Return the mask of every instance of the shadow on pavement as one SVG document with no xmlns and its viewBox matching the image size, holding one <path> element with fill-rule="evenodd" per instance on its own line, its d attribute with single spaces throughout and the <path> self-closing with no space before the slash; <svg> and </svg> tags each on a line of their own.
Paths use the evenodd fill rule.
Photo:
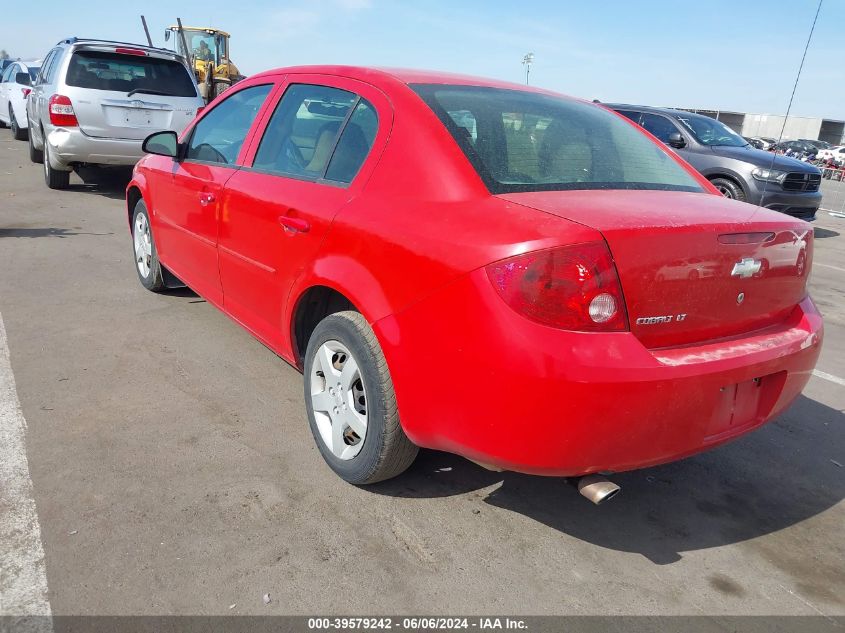
<svg viewBox="0 0 845 633">
<path fill-rule="evenodd" d="M 132 168 L 88 168 L 82 167 L 77 170 L 77 176 L 82 180 L 83 184 L 72 183 L 68 188 L 69 192 L 96 194 L 110 199 L 123 200 L 125 196 L 125 190 L 132 176 Z"/>
<path fill-rule="evenodd" d="M 8 237 L 23 238 L 55 237 L 62 238 L 80 235 L 89 235 L 98 236 L 113 235 L 113 232 L 98 233 L 90 232 L 84 232 L 75 227 L 73 229 L 50 227 L 0 227 L 0 238 Z"/>
<path fill-rule="evenodd" d="M 423 451 L 415 465 L 399 478 L 367 488 L 375 493 L 404 497 L 440 497 L 470 492 L 501 482 L 500 486 L 487 495 L 485 503 L 523 515 L 583 541 L 614 550 L 639 553 L 656 564 L 670 564 L 681 559 L 680 553 L 732 544 L 782 530 L 828 510 L 845 497 L 845 471 L 833 461 L 845 452 L 845 438 L 840 430 L 845 422 L 844 413 L 802 396 L 785 415 L 748 436 L 692 458 L 658 467 L 619 474 L 611 478 L 623 488 L 623 493 L 605 505 L 594 507 L 563 479 L 489 472 L 459 457 L 432 451 Z"/>
<path fill-rule="evenodd" d="M 822 239 L 832 237 L 836 237 L 841 236 L 839 232 L 819 227 L 815 227 L 814 230 L 814 236 L 818 239 Z"/>
</svg>

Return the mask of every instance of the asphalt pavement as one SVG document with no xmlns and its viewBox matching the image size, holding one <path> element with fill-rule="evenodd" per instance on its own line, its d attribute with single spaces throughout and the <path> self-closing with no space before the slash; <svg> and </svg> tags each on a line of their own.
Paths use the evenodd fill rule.
<svg viewBox="0 0 845 633">
<path fill-rule="evenodd" d="M 425 450 L 405 476 L 365 489 L 344 484 L 323 464 L 307 426 L 300 375 L 216 309 L 186 289 L 155 296 L 137 283 L 123 197 L 124 175 L 86 184 L 74 175 L 70 191 L 48 191 L 39 166 L 29 163 L 26 143 L 13 141 L 8 130 L 0 130 L 0 307 L 11 371 L 0 370 L 0 397 L 6 397 L 2 454 L 17 482 L 0 503 L 0 534 L 9 548 L 0 560 L 0 613 L 109 614 L 702 614 L 845 615 L 845 426 L 845 219 L 819 212 L 811 292 L 826 318 L 826 337 L 817 375 L 791 410 L 767 426 L 721 448 L 672 464 L 615 476 L 624 493 L 604 506 L 594 507 L 562 480 L 486 471 L 456 456 Z M 823 182 L 826 209 L 845 207 L 845 183 Z M 548 420 L 525 422 L 556 425 L 552 411 Z"/>
</svg>

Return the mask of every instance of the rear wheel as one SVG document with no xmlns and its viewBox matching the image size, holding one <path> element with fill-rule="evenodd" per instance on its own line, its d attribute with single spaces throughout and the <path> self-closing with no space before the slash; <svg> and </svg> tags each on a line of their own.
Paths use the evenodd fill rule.
<svg viewBox="0 0 845 633">
<path fill-rule="evenodd" d="M 140 281 L 144 287 L 153 292 L 159 292 L 166 287 L 163 279 L 162 268 L 158 259 L 150 225 L 148 211 L 143 200 L 139 200 L 133 212 L 132 231 L 135 264 L 137 273 Z"/>
<path fill-rule="evenodd" d="M 49 145 L 45 141 L 43 152 L 43 160 L 45 181 L 49 189 L 56 189 L 60 190 L 65 189 L 69 186 L 70 172 L 57 170 L 52 167 L 50 162 Z"/>
<path fill-rule="evenodd" d="M 16 140 L 26 140 L 27 136 L 27 129 L 20 128 L 16 120 L 11 104 L 9 106 L 9 115 L 10 125 L 13 136 Z"/>
<path fill-rule="evenodd" d="M 710 181 L 719 191 L 724 197 L 741 201 L 745 201 L 746 199 L 745 193 L 739 185 L 733 181 L 725 178 L 716 178 Z"/>
<path fill-rule="evenodd" d="M 312 334 L 305 355 L 304 379 L 306 408 L 312 433 L 325 462 L 343 479 L 354 484 L 370 484 L 397 476 L 409 467 L 419 450 L 406 436 L 400 424 L 393 385 L 383 353 L 372 329 L 359 312 L 345 311 L 330 315 L 319 323 Z"/>
<path fill-rule="evenodd" d="M 38 164 L 43 163 L 43 150 L 37 150 L 34 145 L 33 135 L 29 133 L 29 155 L 31 162 Z"/>
</svg>

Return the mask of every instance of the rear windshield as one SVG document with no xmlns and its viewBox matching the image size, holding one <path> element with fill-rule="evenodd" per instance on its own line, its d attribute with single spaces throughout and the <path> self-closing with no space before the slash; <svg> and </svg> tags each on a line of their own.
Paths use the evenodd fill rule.
<svg viewBox="0 0 845 633">
<path fill-rule="evenodd" d="M 135 90 L 160 95 L 184 97 L 196 97 L 197 93 L 188 71 L 182 64 L 174 60 L 97 51 L 77 51 L 72 56 L 65 81 L 68 86 L 127 93 Z"/>
<path fill-rule="evenodd" d="M 468 86 L 416 84 L 411 86 L 432 109 L 445 125 L 492 193 L 586 189 L 639 189 L 701 192 L 702 188 L 674 159 L 624 119 L 597 106 L 553 96 L 516 90 Z"/>
</svg>

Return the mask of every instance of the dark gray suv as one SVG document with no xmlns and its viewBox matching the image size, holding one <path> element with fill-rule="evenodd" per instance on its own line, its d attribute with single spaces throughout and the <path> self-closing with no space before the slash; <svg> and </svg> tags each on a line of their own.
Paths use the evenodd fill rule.
<svg viewBox="0 0 845 633">
<path fill-rule="evenodd" d="M 679 155 L 713 183 L 725 196 L 765 207 L 807 220 L 813 220 L 822 200 L 820 191 L 821 171 L 814 166 L 794 159 L 755 149 L 740 136 L 721 122 L 705 116 L 678 110 L 618 104 L 604 104 L 637 123 L 677 151 Z"/>
</svg>

